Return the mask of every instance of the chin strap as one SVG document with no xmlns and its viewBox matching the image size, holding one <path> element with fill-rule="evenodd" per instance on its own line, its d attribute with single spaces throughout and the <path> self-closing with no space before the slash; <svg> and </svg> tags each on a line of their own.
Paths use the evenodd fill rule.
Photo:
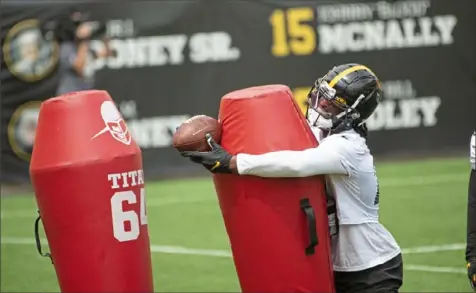
<svg viewBox="0 0 476 293">
<path fill-rule="evenodd" d="M 346 119 L 336 123 L 333 123 L 333 126 L 331 130 L 330 129 L 330 134 L 335 134 L 352 129 L 353 128 L 352 125 L 353 124 L 351 119 Z"/>
<path fill-rule="evenodd" d="M 354 130 L 363 138 L 367 138 L 368 132 L 367 126 L 366 126 L 365 122 L 354 120 L 351 118 L 347 118 L 339 123 L 331 129 L 330 134 L 336 134 L 345 131 L 353 129 Z"/>
<path fill-rule="evenodd" d="M 367 137 L 368 130 L 365 124 L 365 121 L 359 120 L 359 114 L 354 111 L 356 106 L 365 96 L 361 96 L 352 107 L 343 112 L 338 115 L 334 116 L 330 119 L 326 119 L 324 120 L 329 121 L 329 125 L 324 125 L 327 123 L 322 123 L 322 115 L 315 111 L 317 114 L 313 122 L 310 116 L 310 107 L 308 106 L 306 110 L 306 119 L 311 126 L 317 127 L 329 135 L 334 134 L 353 129 L 361 136 L 365 138 Z"/>
</svg>

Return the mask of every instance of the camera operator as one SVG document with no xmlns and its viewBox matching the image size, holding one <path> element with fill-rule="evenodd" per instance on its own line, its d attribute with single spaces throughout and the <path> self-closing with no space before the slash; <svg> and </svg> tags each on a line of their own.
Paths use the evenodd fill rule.
<svg viewBox="0 0 476 293">
<path fill-rule="evenodd" d="M 55 94 L 60 95 L 75 91 L 94 89 L 94 76 L 95 70 L 93 64 L 94 59 L 112 56 L 113 54 L 109 47 L 109 40 L 103 37 L 104 46 L 103 50 L 95 51 L 90 48 L 90 39 L 101 34 L 105 31 L 105 26 L 99 28 L 94 28 L 91 22 L 85 22 L 82 13 L 76 12 L 71 15 L 69 23 L 63 25 L 61 31 L 59 70 L 59 83 Z"/>
</svg>

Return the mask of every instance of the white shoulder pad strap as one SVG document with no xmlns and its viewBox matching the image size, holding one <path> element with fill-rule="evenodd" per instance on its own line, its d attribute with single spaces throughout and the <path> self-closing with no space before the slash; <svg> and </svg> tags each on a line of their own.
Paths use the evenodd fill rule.
<svg viewBox="0 0 476 293">
<path fill-rule="evenodd" d="M 471 166 L 473 170 L 476 170 L 476 130 L 471 137 L 470 148 L 470 160 Z"/>
</svg>

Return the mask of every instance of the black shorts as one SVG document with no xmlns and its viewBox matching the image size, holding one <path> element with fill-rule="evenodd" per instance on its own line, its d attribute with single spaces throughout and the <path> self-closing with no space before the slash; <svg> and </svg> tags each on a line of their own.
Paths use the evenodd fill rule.
<svg viewBox="0 0 476 293">
<path fill-rule="evenodd" d="M 402 284 L 403 278 L 403 265 L 402 256 L 400 253 L 399 255 L 385 263 L 362 271 L 350 272 L 334 272 L 336 292 L 339 293 L 349 293 L 353 292 L 366 293 L 381 293 L 379 292 L 397 293 Z"/>
</svg>

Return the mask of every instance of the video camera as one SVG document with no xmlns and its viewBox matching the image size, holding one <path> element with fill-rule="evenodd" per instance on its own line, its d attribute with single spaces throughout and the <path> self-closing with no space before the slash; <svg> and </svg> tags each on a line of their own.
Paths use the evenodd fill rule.
<svg viewBox="0 0 476 293">
<path fill-rule="evenodd" d="M 74 12 L 64 15 L 54 20 L 47 22 L 42 26 L 42 30 L 44 35 L 46 39 L 51 40 L 55 40 L 60 43 L 64 42 L 83 41 L 77 39 L 76 34 L 77 29 L 81 24 L 86 23 L 91 26 L 91 35 L 86 39 L 95 39 L 102 38 L 106 33 L 106 24 L 101 22 L 89 20 L 89 15 L 86 13 L 74 11 Z"/>
</svg>

